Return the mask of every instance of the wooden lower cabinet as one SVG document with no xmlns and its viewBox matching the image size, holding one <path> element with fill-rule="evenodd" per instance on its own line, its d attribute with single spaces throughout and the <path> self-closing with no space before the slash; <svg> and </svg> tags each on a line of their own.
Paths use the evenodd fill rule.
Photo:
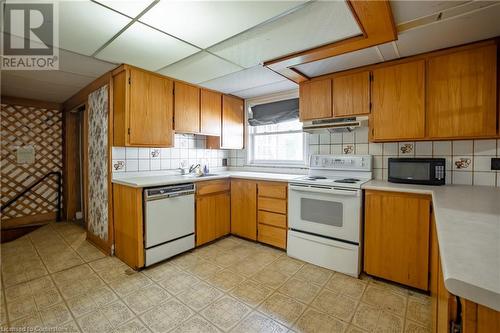
<svg viewBox="0 0 500 333">
<path fill-rule="evenodd" d="M 257 240 L 257 182 L 249 180 L 237 179 L 231 179 L 231 233 L 238 236 L 253 240 Z"/>
<path fill-rule="evenodd" d="M 258 182 L 258 201 L 257 205 L 258 211 L 258 241 L 264 243 L 280 248 L 286 249 L 287 233 L 287 183 L 271 182 Z"/>
<path fill-rule="evenodd" d="M 365 197 L 364 268 L 366 273 L 392 281 L 423 290 L 428 290 L 429 280 L 428 276 L 429 268 L 429 235 L 431 211 L 431 198 L 426 195 L 366 190 Z"/>
<path fill-rule="evenodd" d="M 225 180 L 222 181 L 216 180 L 212 181 L 201 182 L 197 185 L 196 208 L 196 246 L 200 246 L 230 233 L 230 202 L 229 181 Z"/>
<path fill-rule="evenodd" d="M 461 300 L 462 312 L 462 333 L 479 333 L 500 332 L 500 312 L 486 307 L 462 298 Z"/>
</svg>

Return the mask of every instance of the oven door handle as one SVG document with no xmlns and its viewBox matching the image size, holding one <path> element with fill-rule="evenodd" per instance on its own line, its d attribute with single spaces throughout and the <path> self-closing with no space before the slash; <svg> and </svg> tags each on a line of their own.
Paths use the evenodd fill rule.
<svg viewBox="0 0 500 333">
<path fill-rule="evenodd" d="M 295 191 L 318 193 L 332 194 L 346 196 L 358 196 L 360 191 L 358 190 L 339 189 L 333 188 L 328 188 L 312 186 L 290 185 L 289 184 L 289 189 Z"/>
</svg>

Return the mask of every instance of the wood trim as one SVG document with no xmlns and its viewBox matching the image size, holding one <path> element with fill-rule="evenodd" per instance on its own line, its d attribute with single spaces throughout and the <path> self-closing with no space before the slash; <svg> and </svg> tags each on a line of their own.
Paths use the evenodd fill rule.
<svg viewBox="0 0 500 333">
<path fill-rule="evenodd" d="M 103 252 L 107 255 L 111 255 L 111 247 L 109 247 L 107 242 L 99 238 L 99 237 L 88 232 L 87 231 L 87 235 L 86 240 L 94 245 Z"/>
<path fill-rule="evenodd" d="M 80 202 L 79 193 L 82 194 L 80 187 L 79 171 L 78 169 L 82 162 L 80 159 L 80 154 L 78 142 L 81 139 L 75 134 L 77 133 L 81 135 L 80 131 L 81 125 L 79 121 L 80 114 L 68 112 L 63 112 L 63 137 L 62 141 L 63 145 L 63 186 L 62 190 L 63 194 L 63 204 L 62 215 L 65 220 L 73 220 L 77 211 Z"/>
<path fill-rule="evenodd" d="M 6 229 L 24 227 L 32 224 L 36 224 L 42 222 L 52 222 L 56 220 L 56 212 L 51 212 L 49 213 L 39 214 L 26 216 L 4 220 L 2 221 L 1 226 L 2 230 Z"/>
<path fill-rule="evenodd" d="M 302 64 L 319 60 L 362 49 L 392 41 L 397 39 L 397 30 L 394 21 L 389 1 L 373 1 L 361 0 L 363 1 L 348 0 L 347 2 L 350 9 L 362 32 L 362 35 L 349 38 L 305 51 L 299 52 L 283 57 L 265 62 L 264 65 L 275 72 L 284 76 L 297 83 L 304 82 L 303 77 L 298 77 L 296 72 L 292 72 L 291 68 Z"/>
<path fill-rule="evenodd" d="M 6 96 L 2 95 L 1 98 L 1 103 L 4 104 L 21 105 L 19 106 L 37 107 L 52 110 L 62 110 L 62 104 L 53 102 L 49 102 L 38 100 L 23 98 L 16 97 L 10 96 Z"/>
<path fill-rule="evenodd" d="M 112 246 L 114 243 L 114 225 L 113 196 L 112 169 L 113 168 L 112 161 L 112 152 L 114 133 L 113 118 L 114 114 L 113 110 L 114 102 L 113 86 L 114 82 L 110 78 L 108 88 L 108 178 L 107 176 L 108 184 L 108 234 L 107 247 L 112 253 Z"/>
</svg>

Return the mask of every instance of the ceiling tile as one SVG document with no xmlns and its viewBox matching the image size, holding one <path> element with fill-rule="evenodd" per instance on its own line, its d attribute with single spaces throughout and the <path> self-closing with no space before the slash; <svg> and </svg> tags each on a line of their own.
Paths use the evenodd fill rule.
<svg viewBox="0 0 500 333">
<path fill-rule="evenodd" d="M 139 14 L 151 4 L 154 0 L 97 0 L 96 2 L 102 3 L 104 5 L 114 9 L 115 10 L 131 17 L 135 17 Z"/>
<path fill-rule="evenodd" d="M 500 35 L 500 26 L 497 21 L 500 16 L 500 3 L 469 14 L 446 20 L 440 21 L 429 25 L 406 31 L 400 35 L 396 42 L 401 56 L 408 56 L 421 53 L 471 42 L 494 37 Z"/>
<path fill-rule="evenodd" d="M 447 9 L 461 5 L 470 1 L 460 1 L 456 0 L 452 1 L 448 0 L 444 1 L 421 1 L 423 0 L 415 1 L 401 0 L 399 1 L 390 1 L 391 7 L 396 24 L 400 24 L 406 22 L 429 15 L 440 12 Z"/>
<path fill-rule="evenodd" d="M 65 49 L 86 55 L 91 55 L 103 45 L 131 21 L 129 18 L 90 1 L 59 1 L 59 44 L 61 48 Z"/>
<path fill-rule="evenodd" d="M 284 81 L 273 83 L 252 88 L 236 92 L 232 92 L 233 95 L 246 99 L 251 98 L 268 95 L 270 94 L 297 89 L 298 89 L 298 85 L 290 80 L 284 80 Z"/>
<path fill-rule="evenodd" d="M 194 83 L 198 83 L 206 81 L 242 70 L 240 66 L 235 65 L 209 53 L 204 51 L 202 51 L 167 67 L 159 72 L 161 74 L 189 82 Z"/>
<path fill-rule="evenodd" d="M 149 70 L 155 71 L 199 51 L 198 49 L 138 22 L 132 25 L 96 55 L 97 58 L 117 63 L 126 63 Z"/>
<path fill-rule="evenodd" d="M 212 52 L 244 67 L 248 68 L 271 59 L 330 43 L 360 34 L 361 32 L 345 1 L 318 1 L 306 5 L 299 10 L 234 37 L 209 49 Z"/>
<path fill-rule="evenodd" d="M 379 49 L 384 59 L 384 61 L 387 61 L 395 59 L 400 57 L 398 53 L 398 50 L 396 50 L 397 46 L 394 42 L 391 42 L 379 45 L 378 44 L 378 49 Z"/>
<path fill-rule="evenodd" d="M 268 84 L 283 81 L 284 77 L 262 66 L 259 65 L 254 67 L 237 72 L 212 80 L 200 83 L 201 86 L 227 93 L 244 90 Z"/>
<path fill-rule="evenodd" d="M 298 66 L 295 68 L 309 77 L 313 77 L 358 67 L 375 63 L 382 62 L 383 60 L 374 47 L 365 49 L 336 56 Z"/>
<path fill-rule="evenodd" d="M 162 1 L 140 18 L 141 21 L 202 48 L 206 48 L 285 12 L 303 3 L 303 1 Z"/>
<path fill-rule="evenodd" d="M 117 64 L 110 63 L 105 61 L 63 50 L 59 50 L 59 69 L 66 72 L 92 77 L 98 77 L 107 72 L 117 67 Z"/>
</svg>

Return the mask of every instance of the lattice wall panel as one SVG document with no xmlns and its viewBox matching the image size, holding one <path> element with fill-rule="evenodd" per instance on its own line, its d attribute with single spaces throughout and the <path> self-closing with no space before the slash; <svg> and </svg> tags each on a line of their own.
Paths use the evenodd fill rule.
<svg viewBox="0 0 500 333">
<path fill-rule="evenodd" d="M 62 167 L 62 113 L 58 110 L 49 110 L 40 108 L 5 104 L 1 104 L 1 201 L 2 205 L 35 181 L 51 171 L 61 171 Z M 3 212 L 2 220 L 20 217 L 56 212 L 57 184 L 55 177 L 47 179 Z M 32 144 L 35 148 L 35 164 L 17 164 L 16 152 L 18 147 Z"/>
</svg>

